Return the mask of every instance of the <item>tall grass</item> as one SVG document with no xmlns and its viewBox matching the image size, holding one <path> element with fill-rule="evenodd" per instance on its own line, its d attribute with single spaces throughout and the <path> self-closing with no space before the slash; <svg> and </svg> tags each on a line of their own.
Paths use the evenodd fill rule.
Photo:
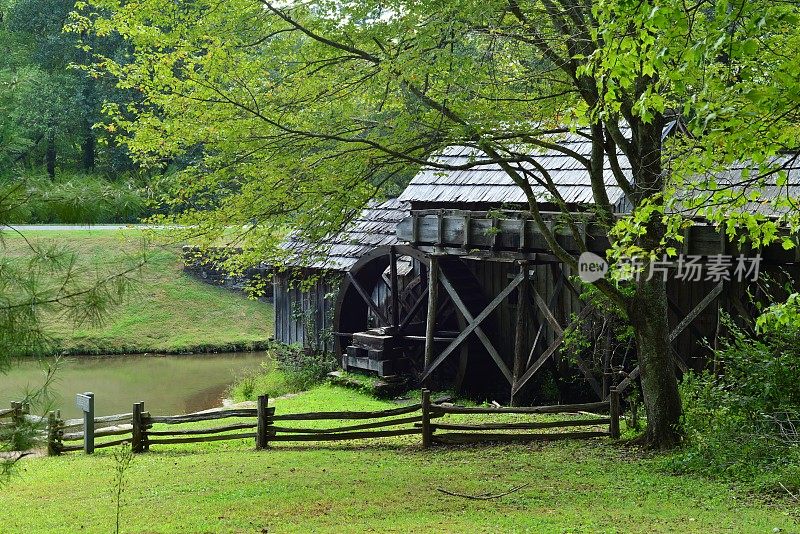
<svg viewBox="0 0 800 534">
<path fill-rule="evenodd" d="M 62 172 L 54 181 L 45 175 L 31 173 L 0 178 L 0 194 L 14 199 L 12 209 L 3 216 L 3 222 L 14 224 L 76 224 L 135 223 L 148 214 L 148 207 L 143 188 L 138 185 L 134 179 L 126 177 L 111 181 L 99 175 Z"/>
</svg>

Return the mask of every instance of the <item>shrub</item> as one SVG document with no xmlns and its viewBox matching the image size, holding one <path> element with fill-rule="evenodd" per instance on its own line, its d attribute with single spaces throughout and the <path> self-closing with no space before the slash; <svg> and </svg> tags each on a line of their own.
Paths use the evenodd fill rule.
<svg viewBox="0 0 800 534">
<path fill-rule="evenodd" d="M 670 461 L 672 467 L 680 471 L 696 472 L 711 476 L 751 483 L 763 489 L 798 490 L 800 485 L 800 420 L 800 327 L 764 328 L 757 337 L 746 334 L 727 321 L 731 337 L 722 344 L 716 355 L 724 372 L 716 376 L 709 372 L 686 375 L 681 386 L 684 409 L 683 423 L 686 436 L 686 447 Z"/>
<path fill-rule="evenodd" d="M 61 173 L 56 179 L 51 181 L 48 177 L 35 175 L 3 180 L 0 184 L 0 189 L 15 192 L 18 197 L 26 200 L 5 218 L 11 223 L 19 224 L 30 223 L 91 224 L 114 223 L 135 223 L 147 214 L 147 204 L 142 189 L 131 180 L 109 181 L 98 175 Z"/>
</svg>

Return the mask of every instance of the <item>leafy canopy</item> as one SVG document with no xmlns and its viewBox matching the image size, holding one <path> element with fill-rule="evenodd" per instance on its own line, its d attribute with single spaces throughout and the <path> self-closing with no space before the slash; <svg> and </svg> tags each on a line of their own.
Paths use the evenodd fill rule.
<svg viewBox="0 0 800 534">
<path fill-rule="evenodd" d="M 775 154 L 798 148 L 798 99 L 800 88 L 797 77 L 798 6 L 761 0 L 652 0 L 648 1 L 508 0 L 433 2 L 273 2 L 246 0 L 192 2 L 95 0 L 77 2 L 70 29 L 83 35 L 120 35 L 133 49 L 133 58 L 100 57 L 94 68 L 118 80 L 119 87 L 141 93 L 140 103 L 106 105 L 107 128 L 127 133 L 124 143 L 141 164 L 156 167 L 188 153 L 196 156 L 177 180 L 168 207 L 212 242 L 232 226 L 247 225 L 237 236 L 257 245 L 259 258 L 276 247 L 288 225 L 303 228 L 312 239 L 335 229 L 388 183 L 401 182 L 435 150 L 456 143 L 479 147 L 493 160 L 517 165 L 567 129 L 595 126 L 587 132 L 608 156 L 622 150 L 632 162 L 635 176 L 613 175 L 638 211 L 617 226 L 620 252 L 661 250 L 680 236 L 687 216 L 701 215 L 760 245 L 778 238 L 779 225 L 797 229 L 797 215 L 784 173 L 775 171 Z M 666 181 L 646 153 L 636 152 L 649 125 L 665 125 L 665 115 L 681 115 L 685 129 L 663 154 L 670 178 Z M 746 193 L 716 183 L 715 175 L 735 162 L 751 162 Z M 778 222 L 748 208 L 752 202 L 770 203 L 785 213 Z M 641 243 L 653 220 L 660 220 L 668 231 L 655 242 Z M 595 181 L 595 200 L 601 215 L 607 207 L 602 176 Z M 781 195 L 764 200 L 760 193 L 765 182 L 783 187 Z M 543 172 L 519 180 L 552 187 Z M 651 167 L 656 177 L 641 179 Z M 592 161 L 580 160 L 591 171 Z"/>
</svg>

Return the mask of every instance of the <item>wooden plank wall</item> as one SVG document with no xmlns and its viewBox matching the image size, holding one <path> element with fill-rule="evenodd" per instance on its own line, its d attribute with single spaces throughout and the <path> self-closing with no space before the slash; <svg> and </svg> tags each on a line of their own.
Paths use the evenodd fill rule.
<svg viewBox="0 0 800 534">
<path fill-rule="evenodd" d="M 311 350 L 329 351 L 333 349 L 331 339 L 333 310 L 335 303 L 335 292 L 338 285 L 338 276 L 329 273 L 316 279 L 308 288 L 299 284 L 300 277 L 317 275 L 320 273 L 311 273 L 293 274 L 286 271 L 274 275 L 275 340 L 287 344 L 299 344 Z"/>
</svg>

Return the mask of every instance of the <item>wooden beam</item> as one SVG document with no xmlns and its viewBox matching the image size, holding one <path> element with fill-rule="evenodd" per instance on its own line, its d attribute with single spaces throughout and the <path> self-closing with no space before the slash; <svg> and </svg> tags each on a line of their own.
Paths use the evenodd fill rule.
<svg viewBox="0 0 800 534">
<path fill-rule="evenodd" d="M 555 301 L 559 298 L 564 286 L 564 281 L 565 277 L 562 270 L 560 274 L 553 293 L 548 301 L 548 309 L 554 305 Z M 540 323 L 530 351 L 526 365 L 526 367 L 530 366 L 532 361 L 535 350 L 541 335 L 544 330 L 544 322 Z M 532 298 L 529 294 L 529 299 L 533 299 Z M 536 304 L 532 300 L 532 304 Z"/>
<path fill-rule="evenodd" d="M 719 282 L 709 294 L 688 314 L 680 321 L 669 335 L 668 339 L 671 344 L 689 324 L 696 319 L 699 314 L 715 299 L 719 296 L 723 289 L 723 282 Z"/>
<path fill-rule="evenodd" d="M 675 364 L 680 368 L 681 372 L 685 373 L 688 372 L 688 366 L 672 345 L 670 345 L 671 354 Z"/>
<path fill-rule="evenodd" d="M 524 345 L 525 339 L 527 312 L 527 302 L 528 298 L 527 293 L 529 286 L 529 267 L 527 262 L 521 262 L 520 266 L 521 272 L 523 278 L 520 284 L 517 296 L 516 325 L 514 349 L 513 376 L 513 382 L 516 382 L 524 372 L 525 368 L 525 349 Z M 511 401 L 511 405 L 516 405 L 516 400 L 512 394 Z"/>
<path fill-rule="evenodd" d="M 621 382 L 617 386 L 617 391 L 621 393 L 630 386 L 633 381 L 637 379 L 640 373 L 640 367 L 637 365 L 629 375 Z"/>
<path fill-rule="evenodd" d="M 444 273 L 440 273 L 440 281 L 461 314 L 469 324 L 435 361 L 431 363 L 430 367 L 426 368 L 423 380 L 462 342 L 466 339 L 469 334 L 474 331 L 510 384 L 513 383 L 513 377 L 511 372 L 480 326 L 480 324 L 505 298 L 523 279 L 521 272 L 476 318 L 472 315 Z"/>
<path fill-rule="evenodd" d="M 740 315 L 748 328 L 752 331 L 754 326 L 753 320 L 750 313 L 746 309 L 740 299 L 738 292 L 735 295 L 732 291 L 729 296 L 729 300 L 733 305 L 736 310 Z"/>
<path fill-rule="evenodd" d="M 541 367 L 549 357 L 553 355 L 562 343 L 564 335 L 571 330 L 592 311 L 593 307 L 587 304 L 577 317 L 554 341 L 532 366 L 531 365 L 517 382 L 512 385 L 512 394 L 514 394 L 522 388 L 525 384 Z"/>
<path fill-rule="evenodd" d="M 674 312 L 677 317 L 685 317 L 686 315 L 684 311 L 668 296 L 668 300 L 667 300 L 669 308 Z M 689 323 L 688 327 L 695 335 L 699 339 L 705 337 L 693 323 Z"/>
<path fill-rule="evenodd" d="M 389 326 L 389 322 L 374 302 L 369 294 L 362 287 L 351 273 L 347 271 L 347 277 L 353 286 L 368 306 L 373 312 L 382 322 L 383 324 Z"/>
<path fill-rule="evenodd" d="M 398 332 L 402 332 L 408 325 L 419 310 L 421 308 L 422 304 L 426 302 L 429 292 L 429 288 L 426 287 L 422 294 L 420 295 L 410 309 L 410 310 L 406 316 L 399 325 Z"/>
<path fill-rule="evenodd" d="M 591 372 L 592 371 L 580 355 L 576 353 L 575 355 L 577 366 L 578 364 L 579 369 L 586 378 L 592 388 L 598 396 L 599 399 L 603 400 L 603 394 L 601 386 Z"/>
<path fill-rule="evenodd" d="M 563 335 L 563 329 L 549 308 L 547 304 L 535 288 L 533 288 L 533 295 L 536 304 L 544 316 L 546 320 L 557 336 Z"/>
<path fill-rule="evenodd" d="M 391 303 L 391 326 L 397 330 L 400 324 L 399 311 L 400 298 L 398 286 L 397 257 L 395 246 L 390 246 L 390 281 Z"/>
<path fill-rule="evenodd" d="M 428 304 L 426 320 L 426 337 L 424 359 L 425 370 L 429 367 L 433 358 L 434 348 L 434 339 L 438 302 L 438 289 L 439 283 L 438 278 L 439 272 L 438 257 L 432 254 L 429 259 L 428 280 Z"/>
</svg>

